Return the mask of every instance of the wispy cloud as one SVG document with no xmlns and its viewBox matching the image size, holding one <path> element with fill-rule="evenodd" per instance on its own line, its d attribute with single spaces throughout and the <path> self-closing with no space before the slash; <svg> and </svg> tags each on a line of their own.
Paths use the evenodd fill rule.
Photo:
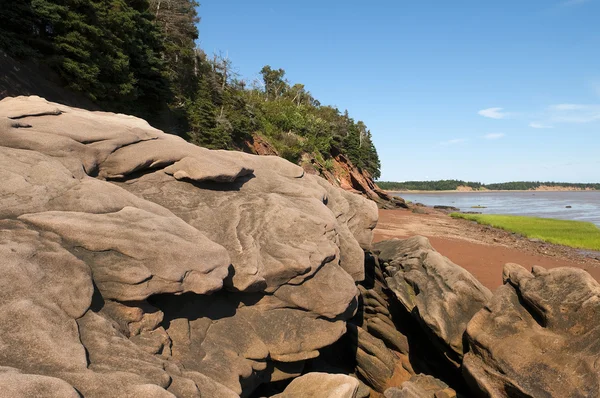
<svg viewBox="0 0 600 398">
<path fill-rule="evenodd" d="M 496 140 L 505 137 L 505 134 L 503 133 L 491 133 L 484 135 L 483 138 L 489 140 Z"/>
<path fill-rule="evenodd" d="M 558 105 L 553 105 L 548 108 L 549 112 L 549 121 L 553 123 L 588 123 L 598 121 L 600 121 L 600 104 L 556 104 Z"/>
<path fill-rule="evenodd" d="M 553 128 L 553 126 L 537 122 L 532 122 L 528 125 L 532 128 L 539 129 L 549 129 Z"/>
<path fill-rule="evenodd" d="M 502 112 L 504 108 L 496 107 L 492 108 L 490 108 L 481 110 L 477 113 L 480 115 L 487 118 L 498 119 L 503 119 L 509 116 L 509 113 L 503 112 Z"/>
<path fill-rule="evenodd" d="M 575 6 L 590 2 L 592 0 L 569 0 L 562 2 L 560 5 L 564 7 L 568 7 Z"/>
<path fill-rule="evenodd" d="M 455 138 L 457 139 L 453 139 L 446 141 L 440 142 L 440 145 L 446 146 L 459 144 L 468 141 L 467 139 L 461 138 Z"/>
<path fill-rule="evenodd" d="M 559 111 L 574 111 L 583 110 L 589 107 L 589 105 L 575 104 L 559 104 L 555 105 L 551 105 L 549 108 L 550 110 Z"/>
</svg>

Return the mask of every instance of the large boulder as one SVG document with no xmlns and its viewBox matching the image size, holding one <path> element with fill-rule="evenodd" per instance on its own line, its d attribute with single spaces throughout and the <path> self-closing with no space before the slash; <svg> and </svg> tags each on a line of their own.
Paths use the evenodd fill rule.
<svg viewBox="0 0 600 398">
<path fill-rule="evenodd" d="M 358 307 L 356 283 L 364 278 L 364 249 L 369 249 L 378 214 L 375 203 L 342 190 L 280 158 L 204 149 L 162 132 L 135 117 L 77 109 L 46 101 L 38 97 L 19 97 L 0 100 L 0 271 L 0 361 L 12 371 L 2 374 L 0 383 L 9 390 L 20 382 L 32 392 L 52 388 L 66 396 L 72 395 L 69 385 L 85 397 L 126 396 L 164 397 L 247 396 L 261 383 L 294 377 L 301 372 L 304 364 L 345 333 L 347 323 Z"/>
<path fill-rule="evenodd" d="M 359 387 L 359 381 L 352 377 L 341 374 L 332 374 L 313 372 L 304 375 L 293 380 L 287 388 L 280 394 L 273 396 L 273 398 L 355 398 Z"/>
<path fill-rule="evenodd" d="M 600 397 L 600 285 L 585 271 L 573 268 L 558 268 L 549 270 L 534 266 L 532 273 L 517 264 L 506 264 L 503 275 L 505 284 L 497 289 L 491 301 L 472 318 L 467 327 L 467 339 L 470 351 L 464 356 L 463 366 L 465 377 L 475 392 L 480 396 L 503 397 Z"/>
<path fill-rule="evenodd" d="M 385 391 L 384 398 L 456 398 L 457 396 L 456 392 L 445 383 L 431 376 L 420 374 L 414 376 L 408 381 L 404 382 L 400 387 L 391 388 Z"/>
<path fill-rule="evenodd" d="M 479 311 L 491 297 L 491 292 L 465 270 L 434 250 L 426 238 L 418 236 L 403 240 L 392 240 L 380 242 L 374 245 L 374 250 L 379 253 L 379 261 L 386 263 L 387 285 L 395 294 L 402 306 L 418 321 L 448 359 L 458 367 L 464 354 L 463 337 L 467 324 L 475 313 Z"/>
</svg>

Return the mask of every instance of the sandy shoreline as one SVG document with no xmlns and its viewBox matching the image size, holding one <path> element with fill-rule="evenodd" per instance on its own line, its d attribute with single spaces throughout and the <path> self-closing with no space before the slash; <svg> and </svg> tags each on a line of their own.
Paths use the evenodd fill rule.
<svg viewBox="0 0 600 398">
<path fill-rule="evenodd" d="M 493 290 L 502 284 L 502 271 L 504 264 L 511 262 L 519 264 L 527 268 L 537 265 L 547 268 L 566 266 L 581 268 L 590 273 L 596 280 L 600 281 L 600 252 L 591 252 L 535 241 L 501 230 L 460 219 L 454 219 L 444 214 L 428 209 L 431 214 L 416 214 L 409 210 L 379 210 L 379 224 L 375 230 L 375 242 L 383 240 L 397 238 L 401 239 L 416 235 L 421 235 L 429 238 L 434 248 L 455 263 L 466 269 L 486 286 Z"/>
</svg>

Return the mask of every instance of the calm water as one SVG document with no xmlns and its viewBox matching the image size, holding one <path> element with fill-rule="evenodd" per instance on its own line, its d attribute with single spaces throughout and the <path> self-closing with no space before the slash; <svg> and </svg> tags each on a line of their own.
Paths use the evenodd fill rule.
<svg viewBox="0 0 600 398">
<path fill-rule="evenodd" d="M 522 215 L 593 222 L 600 227 L 600 191 L 558 192 L 468 192 L 446 193 L 393 193 L 398 196 L 415 203 L 419 202 L 429 206 L 440 205 L 447 205 L 459 208 L 463 211 L 476 211 L 485 214 L 503 214 Z M 485 206 L 485 209 L 476 209 L 471 206 Z M 573 206 L 569 209 L 565 206 Z"/>
</svg>

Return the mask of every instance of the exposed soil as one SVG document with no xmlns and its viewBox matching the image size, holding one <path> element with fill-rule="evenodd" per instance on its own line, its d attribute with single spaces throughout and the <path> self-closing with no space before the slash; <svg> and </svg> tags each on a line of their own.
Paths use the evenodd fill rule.
<svg viewBox="0 0 600 398">
<path fill-rule="evenodd" d="M 375 230 L 375 241 L 397 238 L 405 238 L 416 235 L 428 237 L 436 250 L 470 272 L 487 287 L 493 290 L 502 284 L 502 271 L 504 264 L 511 262 L 520 264 L 527 268 L 537 265 L 547 268 L 566 266 L 581 268 L 590 273 L 596 280 L 600 281 L 600 252 L 586 251 L 529 239 L 519 235 L 488 226 L 484 226 L 468 220 L 454 219 L 443 213 L 427 208 L 421 208 L 426 214 L 414 213 L 410 210 L 379 210 L 379 224 Z"/>
</svg>

